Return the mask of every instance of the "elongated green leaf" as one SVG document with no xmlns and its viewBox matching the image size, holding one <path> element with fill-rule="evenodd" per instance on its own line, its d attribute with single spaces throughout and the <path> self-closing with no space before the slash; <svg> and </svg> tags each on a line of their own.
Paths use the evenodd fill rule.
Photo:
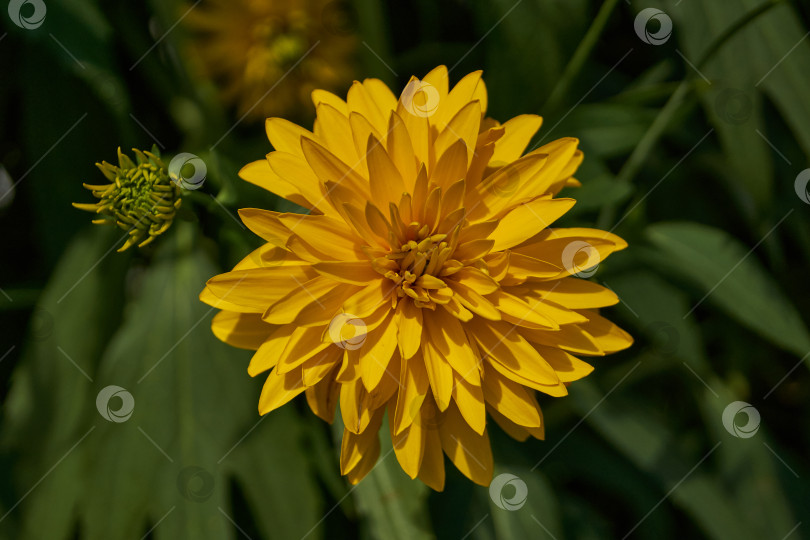
<svg viewBox="0 0 810 540">
<path fill-rule="evenodd" d="M 89 429 L 86 420 L 93 412 L 94 387 L 91 381 L 98 358 L 120 317 L 126 256 L 107 257 L 109 249 L 120 236 L 115 230 L 93 227 L 77 236 L 64 253 L 32 316 L 31 329 L 25 341 L 14 345 L 24 351 L 4 408 L 3 445 L 21 458 L 13 465 L 18 497 L 3 513 L 3 523 L 20 522 L 20 537 L 62 539 L 71 537 L 75 526 L 73 510 L 77 502 L 77 487 L 82 479 L 79 454 L 86 442 L 82 439 Z"/>
<path fill-rule="evenodd" d="M 733 318 L 779 346 L 800 356 L 804 356 L 810 349 L 810 336 L 797 312 L 773 280 L 756 260 L 756 255 L 724 231 L 694 223 L 663 223 L 648 227 L 647 237 L 664 255 L 668 269 L 696 283 L 706 294 L 706 301 L 717 305 Z"/>
<path fill-rule="evenodd" d="M 557 501 L 553 490 L 547 479 L 541 472 L 513 466 L 505 467 L 499 465 L 495 467 L 493 486 L 488 491 L 490 510 L 497 538 L 559 538 L 562 534 Z"/>
<path fill-rule="evenodd" d="M 795 525 L 796 519 L 791 514 L 786 497 L 786 487 L 779 484 L 776 468 L 784 466 L 769 451 L 766 433 L 758 433 L 754 438 L 739 438 L 732 435 L 723 424 L 723 412 L 730 403 L 751 397 L 735 395 L 728 384 L 719 377 L 707 358 L 698 326 L 691 318 L 684 319 L 681 314 L 689 307 L 686 295 L 649 272 L 642 271 L 614 278 L 610 284 L 638 315 L 640 322 L 655 321 L 651 324 L 642 324 L 641 330 L 654 340 L 663 334 L 668 340 L 667 352 L 678 360 L 673 367 L 680 371 L 694 391 L 699 411 L 688 411 L 690 419 L 702 414 L 703 424 L 711 439 L 721 443 L 716 452 L 719 477 L 697 477 L 698 481 L 692 488 L 697 491 L 696 505 L 688 499 L 673 498 L 693 513 L 703 528 L 718 538 L 725 538 L 731 529 L 722 520 L 727 518 L 724 508 L 717 509 L 719 517 L 714 516 L 717 503 L 713 498 L 720 496 L 733 507 L 728 510 L 738 513 L 737 521 L 743 522 L 751 537 L 781 537 Z M 666 429 L 663 425 L 652 426 L 653 420 L 634 412 L 632 421 L 650 425 L 650 429 Z M 675 447 L 677 438 L 671 432 L 660 436 Z M 759 507 L 760 512 L 746 512 L 746 508 Z M 720 485 L 726 486 L 723 493 L 716 491 Z M 661 476 L 663 469 L 654 474 Z"/>
<path fill-rule="evenodd" d="M 353 490 L 359 514 L 365 518 L 371 537 L 383 540 L 416 539 L 432 538 L 426 505 L 429 488 L 420 481 L 410 479 L 398 463 L 391 443 L 387 421 L 386 420 L 380 430 L 381 451 L 379 460 L 372 470 Z M 335 433 L 343 433 L 342 423 L 337 420 L 334 429 Z"/>
</svg>

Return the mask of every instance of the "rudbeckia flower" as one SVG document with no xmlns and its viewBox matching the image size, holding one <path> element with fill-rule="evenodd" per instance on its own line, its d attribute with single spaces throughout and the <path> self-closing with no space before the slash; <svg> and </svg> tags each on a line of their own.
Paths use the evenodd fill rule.
<svg viewBox="0 0 810 540">
<path fill-rule="evenodd" d="M 216 82 L 224 102 L 236 105 L 238 114 L 256 120 L 262 120 L 270 115 L 304 109 L 309 103 L 309 94 L 316 88 L 341 88 L 351 81 L 353 57 L 358 41 L 351 29 L 354 14 L 347 3 L 333 0 L 208 0 L 188 12 L 186 26 L 190 31 L 189 52 L 198 73 Z"/>
<path fill-rule="evenodd" d="M 99 200 L 94 204 L 72 203 L 75 208 L 92 212 L 100 216 L 92 222 L 95 224 L 116 225 L 129 232 L 129 237 L 118 251 L 122 252 L 134 245 L 143 247 L 168 230 L 182 202 L 178 185 L 170 179 L 167 168 L 154 147 L 152 152 L 133 149 L 136 158 L 135 162 L 118 148 L 118 166 L 105 162 L 95 164 L 110 183 L 97 185 L 82 184 Z"/>
<path fill-rule="evenodd" d="M 486 117 L 487 93 L 480 72 L 470 73 L 449 91 L 447 69 L 443 66 L 408 84 L 399 99 L 378 79 L 353 83 L 345 100 L 323 90 L 312 93 L 317 115 L 313 132 L 279 118 L 268 118 L 265 129 L 275 151 L 241 169 L 240 177 L 310 210 L 303 215 L 248 208 L 239 212 L 246 226 L 266 242 L 229 272 L 210 279 L 200 299 L 221 310 L 213 320 L 213 332 L 228 344 L 256 351 L 247 370 L 253 376 L 268 372 L 259 402 L 259 412 L 264 415 L 304 393 L 312 411 L 327 422 L 334 420 L 338 404 L 344 428 L 340 462 L 341 471 L 355 484 L 374 467 L 380 452 L 379 432 L 384 423 L 404 472 L 440 491 L 445 483 L 444 454 L 473 482 L 489 485 L 494 464 L 488 434 L 494 422 L 515 439 L 544 438 L 544 423 L 538 400 L 567 395 L 567 385 L 593 371 L 580 356 L 600 356 L 629 347 L 632 339 L 597 311 L 619 301 L 611 291 L 579 277 L 626 243 L 611 233 L 585 228 L 552 228 L 553 223 L 573 206 L 573 199 L 555 197 L 563 187 L 579 185 L 572 176 L 583 158 L 575 139 L 560 139 L 523 154 L 542 121 L 535 115 L 521 115 L 502 124 Z"/>
</svg>

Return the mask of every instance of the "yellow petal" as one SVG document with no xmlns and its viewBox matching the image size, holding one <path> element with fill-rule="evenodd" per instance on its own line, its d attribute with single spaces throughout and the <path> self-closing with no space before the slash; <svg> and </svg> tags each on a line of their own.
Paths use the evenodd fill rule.
<svg viewBox="0 0 810 540">
<path fill-rule="evenodd" d="M 405 472 L 413 479 L 418 476 L 425 450 L 425 430 L 418 424 L 412 424 L 397 434 L 394 430 L 394 422 L 389 418 L 392 443 L 397 459 Z"/>
<path fill-rule="evenodd" d="M 265 240 L 276 246 L 284 247 L 291 234 L 288 228 L 283 225 L 278 219 L 279 213 L 265 210 L 250 208 L 244 208 L 239 210 L 239 215 L 244 224 L 253 232 Z"/>
<path fill-rule="evenodd" d="M 299 282 L 287 289 L 287 294 L 268 308 L 263 315 L 263 319 L 272 324 L 286 324 L 294 322 L 302 325 L 313 326 L 327 324 L 338 311 L 343 302 L 361 289 L 355 286 L 344 285 L 324 277 L 319 276 L 305 282 Z"/>
<path fill-rule="evenodd" d="M 478 365 L 479 359 L 474 354 L 468 342 L 467 336 L 459 320 L 451 315 L 448 311 L 439 308 L 434 311 L 428 311 L 423 315 L 425 328 L 427 332 L 428 338 L 433 350 L 437 351 L 443 362 L 448 364 L 464 379 L 473 384 L 480 384 Z M 449 384 L 453 387 L 452 379 Z M 433 361 L 438 361 L 433 357 Z"/>
<path fill-rule="evenodd" d="M 514 247 L 534 236 L 558 219 L 574 206 L 576 200 L 567 198 L 553 199 L 541 197 L 517 206 L 500 219 L 498 227 L 487 237 L 495 241 L 492 251 L 500 251 Z"/>
<path fill-rule="evenodd" d="M 604 307 L 617 304 L 620 300 L 613 291 L 598 284 L 590 281 L 571 277 L 556 281 L 534 282 L 525 284 L 521 286 L 536 295 L 571 309 L 583 309 Z"/>
<path fill-rule="evenodd" d="M 526 114 L 514 117 L 503 124 L 504 134 L 499 140 L 495 142 L 495 151 L 491 159 L 493 161 L 509 163 L 521 157 L 524 151 L 532 138 L 539 129 L 542 123 L 542 118 L 536 115 Z"/>
<path fill-rule="evenodd" d="M 323 276 L 342 282 L 366 287 L 372 281 L 379 279 L 380 275 L 373 269 L 368 261 L 325 261 L 313 264 L 313 269 Z"/>
<path fill-rule="evenodd" d="M 349 116 L 349 110 L 345 101 L 333 93 L 320 89 L 316 89 L 310 94 L 314 105 L 317 108 L 322 103 L 330 105 L 345 116 Z"/>
<path fill-rule="evenodd" d="M 404 122 L 396 112 L 392 112 L 389 121 L 386 142 L 388 153 L 396 167 L 401 175 L 406 191 L 412 194 L 416 176 L 418 171 L 416 166 L 417 162 L 410 136 Z"/>
<path fill-rule="evenodd" d="M 206 285 L 207 289 L 216 297 L 226 301 L 243 307 L 254 313 L 262 312 L 289 293 L 290 289 L 296 286 L 296 281 L 301 282 L 308 281 L 314 272 L 309 266 L 285 266 L 283 267 L 260 268 L 228 272 L 211 278 Z"/>
<path fill-rule="evenodd" d="M 332 376 L 324 378 L 317 384 L 306 389 L 305 393 L 308 404 L 313 412 L 317 416 L 330 424 L 334 421 L 335 411 L 339 395 L 339 385 Z"/>
<path fill-rule="evenodd" d="M 307 130 L 289 121 L 282 118 L 268 118 L 265 123 L 265 126 L 268 139 L 273 146 L 275 150 L 291 153 L 296 155 L 303 156 L 300 142 L 302 137 L 314 138 L 313 134 Z"/>
<path fill-rule="evenodd" d="M 496 322 L 473 320 L 468 325 L 467 333 L 471 340 L 475 340 L 481 349 L 489 358 L 493 362 L 501 365 L 511 372 L 537 383 L 547 385 L 555 385 L 559 383 L 559 379 L 553 369 L 521 335 L 518 329 L 504 322 Z"/>
<path fill-rule="evenodd" d="M 504 376 L 494 369 L 487 369 L 483 378 L 483 391 L 487 403 L 498 412 L 516 424 L 526 427 L 542 427 L 542 419 L 539 407 L 533 392 L 525 390 L 526 388 Z"/>
<path fill-rule="evenodd" d="M 429 429 L 424 432 L 425 437 L 424 452 L 418 478 L 430 487 L 436 491 L 442 491 L 444 487 L 445 479 L 444 459 L 442 449 L 441 439 L 437 429 Z"/>
<path fill-rule="evenodd" d="M 458 408 L 462 416 L 468 425 L 478 434 L 482 434 L 486 428 L 486 413 L 484 397 L 484 393 L 480 384 L 473 384 L 457 376 L 453 391 L 453 397 Z"/>
<path fill-rule="evenodd" d="M 348 92 L 347 101 L 349 109 L 353 112 L 357 112 L 365 117 L 378 132 L 385 132 L 387 129 L 388 118 L 384 116 L 382 112 L 376 103 L 372 95 L 362 83 L 355 81 Z"/>
<path fill-rule="evenodd" d="M 630 347 L 633 343 L 633 338 L 626 332 L 610 321 L 601 316 L 595 310 L 581 310 L 580 313 L 588 318 L 588 322 L 578 326 L 591 335 L 598 345 L 604 352 L 609 354 L 623 350 Z"/>
<path fill-rule="evenodd" d="M 362 196 L 368 196 L 367 182 L 358 171 L 360 160 L 350 166 L 344 162 L 327 149 L 312 139 L 304 137 L 301 141 L 301 147 L 305 158 L 317 177 L 324 182 L 330 181 L 347 186 Z"/>
<path fill-rule="evenodd" d="M 578 380 L 590 374 L 593 370 L 593 366 L 560 349 L 543 346 L 535 346 L 540 354 L 554 369 L 562 382 L 570 382 Z"/>
<path fill-rule="evenodd" d="M 260 414 L 264 415 L 287 403 L 305 390 L 302 380 L 300 369 L 280 376 L 274 369 L 268 376 L 262 389 L 258 409 Z"/>
<path fill-rule="evenodd" d="M 402 361 L 400 373 L 400 385 L 397 396 L 394 423 L 396 433 L 400 433 L 411 424 L 418 415 L 429 389 L 429 380 L 422 355 L 418 352 L 412 359 Z"/>
<path fill-rule="evenodd" d="M 493 458 L 488 435 L 486 431 L 480 435 L 474 431 L 470 427 L 464 420 L 455 405 L 451 405 L 446 412 L 444 421 L 439 430 L 443 450 L 459 470 L 472 481 L 480 485 L 488 486 L 492 480 L 493 468 Z"/>
<path fill-rule="evenodd" d="M 398 203 L 405 188 L 401 175 L 390 158 L 381 142 L 372 136 L 368 138 L 366 158 L 369 171 L 369 185 L 372 199 L 378 208 L 387 208 L 390 203 Z"/>
<path fill-rule="evenodd" d="M 465 169 L 469 167 L 472 161 L 475 146 L 479 131 L 481 116 L 481 105 L 479 101 L 472 101 L 459 110 L 459 112 L 449 121 L 447 125 L 437 138 L 435 144 L 435 149 L 436 155 L 440 156 L 453 144 L 459 139 L 463 140 L 466 146 L 465 157 L 466 161 L 465 165 Z"/>
<path fill-rule="evenodd" d="M 352 132 L 348 118 L 334 107 L 323 102 L 317 108 L 317 116 L 314 126 L 314 132 L 316 136 L 332 154 L 345 163 L 350 164 L 355 164 L 359 162 L 359 155 L 353 144 L 352 137 Z"/>
<path fill-rule="evenodd" d="M 392 373 L 388 368 L 392 357 L 397 347 L 397 336 L 398 330 L 395 317 L 393 312 L 389 312 L 378 328 L 368 334 L 362 346 L 355 351 L 359 354 L 359 364 L 362 381 L 366 389 L 370 392 L 377 387 L 384 376 L 397 380 L 399 375 L 399 369 Z"/>
<path fill-rule="evenodd" d="M 422 309 L 418 308 L 409 299 L 404 299 L 399 302 L 397 309 L 399 317 L 398 326 L 399 332 L 398 336 L 399 346 L 402 355 L 405 360 L 412 358 L 420 348 L 422 336 L 423 320 L 423 314 Z"/>
<path fill-rule="evenodd" d="M 228 344 L 242 349 L 257 350 L 275 328 L 261 320 L 260 314 L 254 313 L 240 313 L 228 311 L 221 311 L 212 319 L 212 330 L 216 337 Z"/>
</svg>

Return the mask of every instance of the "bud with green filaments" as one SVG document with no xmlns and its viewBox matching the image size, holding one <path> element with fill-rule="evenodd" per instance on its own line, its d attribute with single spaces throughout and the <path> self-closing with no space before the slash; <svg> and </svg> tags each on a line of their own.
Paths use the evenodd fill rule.
<svg viewBox="0 0 810 540">
<path fill-rule="evenodd" d="M 129 233 L 126 243 L 117 251 L 121 252 L 136 244 L 140 247 L 147 245 L 170 227 L 177 210 L 181 206 L 180 189 L 169 177 L 167 166 L 161 159 L 155 147 L 152 152 L 143 152 L 133 148 L 137 163 L 134 162 L 118 148 L 118 166 L 105 162 L 95 164 L 111 183 L 104 185 L 95 185 L 83 184 L 99 201 L 94 204 L 85 204 L 73 203 L 74 207 L 99 214 L 100 218 L 92 221 L 96 224 L 108 224 L 117 225 Z"/>
</svg>

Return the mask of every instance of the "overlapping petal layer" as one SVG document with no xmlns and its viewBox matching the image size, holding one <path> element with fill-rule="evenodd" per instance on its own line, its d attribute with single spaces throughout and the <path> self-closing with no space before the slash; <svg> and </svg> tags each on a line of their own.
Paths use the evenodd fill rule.
<svg viewBox="0 0 810 540">
<path fill-rule="evenodd" d="M 275 151 L 243 168 L 241 177 L 309 209 L 305 216 L 245 208 L 239 214 L 248 228 L 267 242 L 227 273 L 211 278 L 200 298 L 220 310 L 212 328 L 219 338 L 237 347 L 257 350 L 248 368 L 251 375 L 268 372 L 258 409 L 263 415 L 304 393 L 313 413 L 331 423 L 338 405 L 345 428 L 339 466 L 352 483 L 358 481 L 373 468 L 380 450 L 379 429 L 387 422 L 397 458 L 406 473 L 440 491 L 444 484 L 444 454 L 472 481 L 486 486 L 491 480 L 493 460 L 488 439 L 489 418 L 516 439 L 544 438 L 544 425 L 536 392 L 555 397 L 567 395 L 567 384 L 587 375 L 593 368 L 578 357 L 604 355 L 629 347 L 632 338 L 597 312 L 619 301 L 611 291 L 580 277 L 626 242 L 601 230 L 552 226 L 575 202 L 555 195 L 565 186 L 579 185 L 573 175 L 583 158 L 575 139 L 561 139 L 524 153 L 542 120 L 527 114 L 501 124 L 486 117 L 487 93 L 480 72 L 471 73 L 449 90 L 447 71 L 442 65 L 420 80 L 413 77 L 399 98 L 377 79 L 354 83 L 345 100 L 321 90 L 312 94 L 318 116 L 312 132 L 278 118 L 267 119 L 266 132 Z"/>
</svg>

